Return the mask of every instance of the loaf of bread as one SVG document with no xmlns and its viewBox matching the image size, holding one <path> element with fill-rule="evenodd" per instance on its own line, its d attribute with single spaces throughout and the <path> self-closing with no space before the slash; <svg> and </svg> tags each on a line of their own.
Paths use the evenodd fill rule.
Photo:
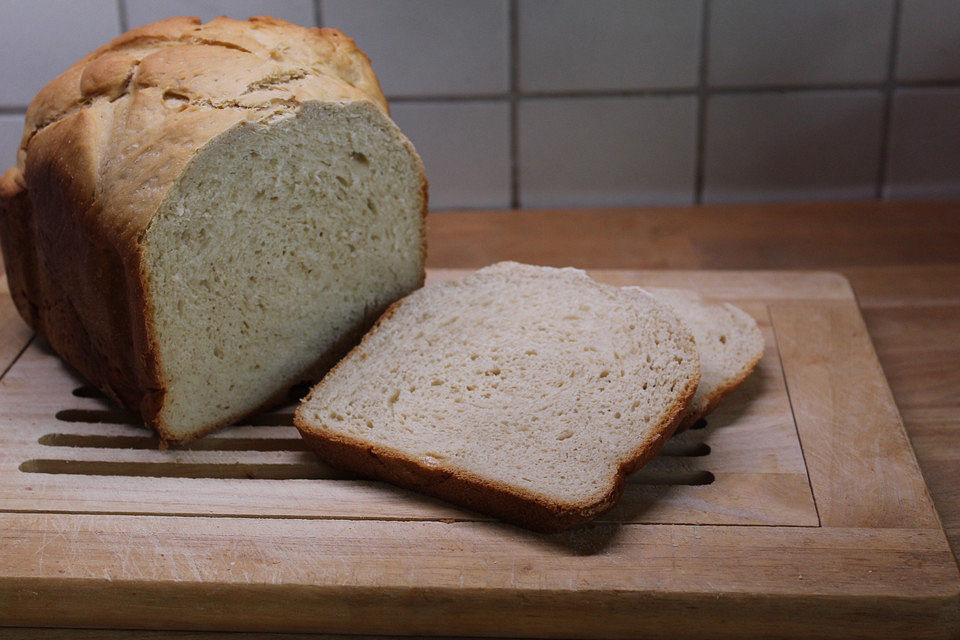
<svg viewBox="0 0 960 640">
<path fill-rule="evenodd" d="M 0 235 L 11 292 L 23 318 L 73 366 L 112 399 L 135 411 L 167 441 L 182 442 L 234 421 L 285 392 L 291 383 L 313 378 L 353 344 L 389 304 L 423 284 L 426 184 L 422 162 L 393 122 L 368 60 L 350 39 L 333 29 L 308 29 L 266 17 L 240 21 L 220 18 L 203 25 L 196 18 L 174 18 L 129 31 L 79 61 L 45 87 L 30 104 L 17 164 L 0 178 Z"/>
<path fill-rule="evenodd" d="M 695 395 L 677 430 L 685 430 L 713 411 L 725 397 L 740 385 L 750 374 L 759 362 L 764 352 L 764 338 L 754 319 L 735 305 L 708 302 L 698 293 L 686 290 L 669 288 L 647 288 L 625 287 L 641 295 L 646 293 L 669 305 L 694 335 L 701 362 L 701 379 Z"/>
<path fill-rule="evenodd" d="M 693 337 L 669 307 L 648 296 L 597 283 L 581 271 L 499 263 L 459 280 L 425 287 L 392 306 L 365 337 L 309 394 L 295 413 L 295 423 L 308 446 L 330 465 L 427 493 L 536 530 L 555 531 L 581 524 L 611 507 L 622 492 L 625 478 L 657 453 L 684 414 L 699 382 L 699 360 Z"/>
</svg>

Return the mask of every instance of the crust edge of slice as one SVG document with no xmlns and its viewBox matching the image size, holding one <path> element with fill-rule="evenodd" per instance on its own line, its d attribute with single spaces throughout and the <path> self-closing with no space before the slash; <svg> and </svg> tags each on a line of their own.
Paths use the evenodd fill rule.
<svg viewBox="0 0 960 640">
<path fill-rule="evenodd" d="M 650 429 L 650 433 L 634 450 L 631 456 L 620 463 L 607 492 L 598 500 L 588 503 L 565 505 L 550 501 L 541 496 L 498 482 L 485 479 L 464 470 L 427 465 L 389 447 L 328 431 L 322 425 L 319 429 L 302 418 L 299 408 L 293 420 L 307 446 L 324 462 L 338 468 L 357 473 L 365 477 L 381 480 L 462 506 L 538 532 L 551 533 L 562 531 L 587 523 L 612 508 L 622 495 L 628 477 L 658 454 L 680 423 L 686 407 L 696 391 L 696 380 L 692 380 L 679 401 L 669 409 L 661 423 Z"/>
<path fill-rule="evenodd" d="M 747 322 L 755 345 L 752 356 L 741 369 L 723 384 L 719 386 L 708 396 L 700 411 L 684 416 L 677 427 L 677 431 L 681 432 L 689 428 L 710 414 L 720 405 L 723 400 L 744 383 L 757 367 L 764 354 L 765 347 L 763 335 L 754 319 L 745 312 L 734 305 L 724 302 L 723 307 L 740 321 Z"/>
</svg>

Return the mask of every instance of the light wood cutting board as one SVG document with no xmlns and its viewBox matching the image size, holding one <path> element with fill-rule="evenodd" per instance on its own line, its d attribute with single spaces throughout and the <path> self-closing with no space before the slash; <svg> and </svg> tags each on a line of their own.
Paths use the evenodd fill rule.
<svg viewBox="0 0 960 640">
<path fill-rule="evenodd" d="M 768 346 L 756 373 L 700 427 L 673 438 L 662 454 L 633 477 L 619 505 L 592 525 L 559 535 L 534 534 L 411 492 L 355 478 L 323 466 L 305 450 L 291 422 L 293 405 L 251 418 L 181 449 L 158 451 L 157 442 L 130 414 L 107 403 L 18 322 L 5 289 L 0 289 L 0 465 L 0 625 L 299 631 L 351 633 L 591 637 L 949 637 L 960 630 L 960 577 L 848 283 L 835 274 L 800 272 L 675 272 L 597 271 L 591 275 L 610 284 L 688 287 L 740 306 L 759 321 Z M 431 281 L 462 275 L 455 271 L 433 271 Z"/>
</svg>

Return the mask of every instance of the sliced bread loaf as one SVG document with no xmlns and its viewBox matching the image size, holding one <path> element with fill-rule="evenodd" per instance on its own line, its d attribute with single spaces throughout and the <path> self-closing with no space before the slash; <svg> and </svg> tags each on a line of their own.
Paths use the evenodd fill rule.
<svg viewBox="0 0 960 640">
<path fill-rule="evenodd" d="M 17 164 L 0 179 L 0 238 L 12 295 L 24 319 L 90 381 L 111 398 L 137 412 L 168 441 L 185 441 L 240 418 L 302 379 L 313 379 L 355 342 L 389 304 L 423 284 L 425 185 L 423 166 L 411 144 L 388 117 L 387 105 L 367 58 L 348 37 L 333 29 L 308 29 L 267 17 L 238 21 L 222 17 L 203 25 L 197 18 L 173 18 L 134 29 L 81 59 L 45 87 L 30 104 Z"/>
<path fill-rule="evenodd" d="M 693 333 L 701 358 L 701 379 L 698 389 L 679 426 L 678 431 L 688 428 L 714 410 L 724 398 L 744 381 L 760 361 L 764 350 L 764 338 L 754 319 L 746 313 L 733 305 L 706 302 L 700 294 L 692 291 L 668 288 L 644 288 L 626 287 L 633 292 L 645 291 L 670 306 Z"/>
<path fill-rule="evenodd" d="M 359 344 L 309 393 L 296 412 L 295 423 L 310 448 L 331 465 L 428 493 L 537 530 L 556 531 L 584 523 L 612 506 L 623 490 L 624 478 L 656 454 L 677 425 L 698 385 L 700 364 L 692 334 L 667 306 L 647 296 L 596 283 L 581 271 L 499 263 L 456 281 L 427 286 L 393 305 Z"/>
</svg>

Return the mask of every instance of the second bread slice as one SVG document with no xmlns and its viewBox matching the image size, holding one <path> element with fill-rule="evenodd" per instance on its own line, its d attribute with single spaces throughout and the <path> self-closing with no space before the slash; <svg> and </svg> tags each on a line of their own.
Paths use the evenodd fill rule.
<svg viewBox="0 0 960 640">
<path fill-rule="evenodd" d="M 632 294 L 594 282 L 581 271 L 500 263 L 460 280 L 425 287 L 392 306 L 358 346 L 304 399 L 294 419 L 308 446 L 329 464 L 437 496 L 537 530 L 556 531 L 584 523 L 612 506 L 622 491 L 626 477 L 658 452 L 685 412 L 699 382 L 699 358 L 692 335 L 668 307 L 649 296 Z"/>
<path fill-rule="evenodd" d="M 754 319 L 742 310 L 730 304 L 712 303 L 707 301 L 698 293 L 682 289 L 625 287 L 628 291 L 645 292 L 668 304 L 693 333 L 701 359 L 701 379 L 698 389 L 677 430 L 685 430 L 710 413 L 735 389 L 747 378 L 759 362 L 764 352 L 764 338 Z"/>
</svg>

